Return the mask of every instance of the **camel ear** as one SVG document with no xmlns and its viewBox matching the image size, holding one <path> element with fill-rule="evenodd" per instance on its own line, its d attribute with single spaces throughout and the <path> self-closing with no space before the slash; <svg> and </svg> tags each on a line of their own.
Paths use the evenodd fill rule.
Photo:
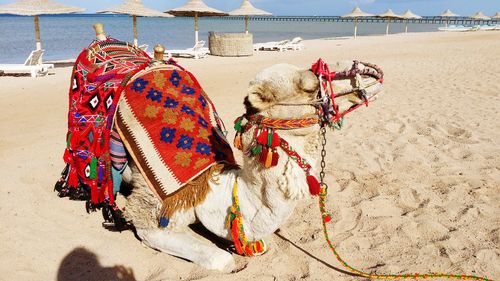
<svg viewBox="0 0 500 281">
<path fill-rule="evenodd" d="M 319 81 L 317 77 L 314 73 L 309 70 L 302 70 L 304 71 L 300 71 L 300 77 L 299 88 L 303 91 L 309 93 L 316 93 L 319 89 Z"/>
<path fill-rule="evenodd" d="M 248 112 L 249 106 L 253 107 L 253 110 L 261 111 L 265 109 L 270 106 L 275 99 L 274 94 L 274 89 L 272 88 L 272 84 L 266 81 L 259 83 L 251 83 L 249 90 L 249 93 L 246 99 L 245 105 Z"/>
</svg>

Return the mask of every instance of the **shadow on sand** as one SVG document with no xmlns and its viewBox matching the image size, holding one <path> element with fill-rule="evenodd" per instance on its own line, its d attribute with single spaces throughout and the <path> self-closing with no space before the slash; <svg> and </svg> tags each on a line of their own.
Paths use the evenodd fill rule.
<svg viewBox="0 0 500 281">
<path fill-rule="evenodd" d="M 136 281 L 133 270 L 124 266 L 119 265 L 111 267 L 104 267 L 100 264 L 96 255 L 84 248 L 76 248 L 67 255 L 62 261 L 57 274 L 57 281 L 85 280 L 92 281 Z"/>
</svg>

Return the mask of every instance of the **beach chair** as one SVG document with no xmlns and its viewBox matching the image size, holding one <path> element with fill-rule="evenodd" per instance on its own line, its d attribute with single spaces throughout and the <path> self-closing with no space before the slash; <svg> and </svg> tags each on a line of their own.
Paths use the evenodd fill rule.
<svg viewBox="0 0 500 281">
<path fill-rule="evenodd" d="M 146 52 L 147 52 L 149 45 L 145 44 L 141 44 L 143 45 L 139 45 L 138 48 Z"/>
<path fill-rule="evenodd" d="M 302 43 L 303 39 L 300 37 L 294 37 L 287 45 L 286 43 L 286 48 L 289 50 L 301 50 L 304 48 L 304 44 Z"/>
<path fill-rule="evenodd" d="M 196 59 L 202 58 L 206 57 L 209 53 L 209 49 L 208 48 L 204 48 L 204 46 L 206 42 L 204 41 L 199 41 L 191 48 L 190 48 L 182 50 L 166 50 L 165 53 L 170 57 L 192 57 Z"/>
<path fill-rule="evenodd" d="M 43 76 L 47 74 L 49 69 L 54 68 L 54 64 L 42 64 L 42 57 L 45 50 L 36 50 L 31 52 L 24 64 L 0 64 L 0 71 L 4 73 L 30 73 L 31 77 L 37 77 L 38 75 Z"/>
<path fill-rule="evenodd" d="M 284 41 L 272 42 L 262 43 L 258 44 L 254 44 L 254 50 L 257 51 L 257 50 L 262 51 L 281 51 L 279 52 L 286 51 L 287 49 L 287 44 L 291 43 L 290 42 L 290 40 L 282 40 Z"/>
</svg>

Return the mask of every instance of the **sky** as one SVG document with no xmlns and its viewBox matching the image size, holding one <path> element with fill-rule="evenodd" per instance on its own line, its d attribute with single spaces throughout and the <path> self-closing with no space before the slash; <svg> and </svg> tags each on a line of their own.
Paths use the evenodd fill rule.
<svg viewBox="0 0 500 281">
<path fill-rule="evenodd" d="M 449 8 L 454 12 L 460 15 L 468 16 L 480 11 L 490 16 L 500 11 L 500 0 L 251 0 L 254 6 L 271 12 L 275 15 L 310 15 L 333 16 L 345 14 L 349 12 L 357 5 L 367 12 L 376 14 L 381 13 L 391 7 L 395 13 L 401 13 L 410 8 L 414 13 L 421 15 L 437 15 Z M 54 0 L 61 3 L 86 8 L 86 13 L 92 13 L 100 9 L 103 9 L 122 2 L 124 0 Z M 185 4 L 187 0 L 142 0 L 145 6 L 163 11 L 181 6 Z M 242 0 L 204 0 L 207 5 L 227 12 L 240 6 Z M 15 0 L 0 0 L 0 4 L 12 3 Z"/>
</svg>

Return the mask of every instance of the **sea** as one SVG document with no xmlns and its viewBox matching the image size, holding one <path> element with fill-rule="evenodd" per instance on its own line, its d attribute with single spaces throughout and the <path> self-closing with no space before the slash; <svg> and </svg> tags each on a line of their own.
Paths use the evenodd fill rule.
<svg viewBox="0 0 500 281">
<path fill-rule="evenodd" d="M 98 22 L 103 23 L 107 34 L 117 39 L 127 41 L 133 41 L 133 34 L 132 17 L 125 15 L 74 14 L 72 15 L 54 15 L 40 16 L 40 26 L 42 47 L 45 51 L 44 56 L 44 61 L 49 61 L 75 59 L 78 53 L 92 42 L 95 36 L 92 26 Z M 333 38 L 352 36 L 354 27 L 352 22 L 289 21 L 288 21 L 249 20 L 249 30 L 253 35 L 255 43 L 284 40 L 299 37 L 306 39 Z M 170 49 L 179 49 L 192 47 L 194 43 L 194 18 L 176 17 L 174 18 L 138 18 L 138 24 L 139 44 L 148 44 L 150 51 L 154 45 L 159 43 Z M 0 63 L 23 63 L 31 51 L 35 49 L 35 41 L 33 17 L 2 15 L 0 19 Z M 207 40 L 209 31 L 222 32 L 244 32 L 244 19 L 200 18 L 200 40 Z M 386 24 L 382 22 L 378 23 L 367 23 L 359 22 L 358 36 L 381 34 L 385 34 Z M 409 32 L 423 32 L 436 31 L 439 25 L 433 24 L 413 24 L 409 23 Z M 405 23 L 391 23 L 390 33 L 404 33 Z"/>
</svg>

